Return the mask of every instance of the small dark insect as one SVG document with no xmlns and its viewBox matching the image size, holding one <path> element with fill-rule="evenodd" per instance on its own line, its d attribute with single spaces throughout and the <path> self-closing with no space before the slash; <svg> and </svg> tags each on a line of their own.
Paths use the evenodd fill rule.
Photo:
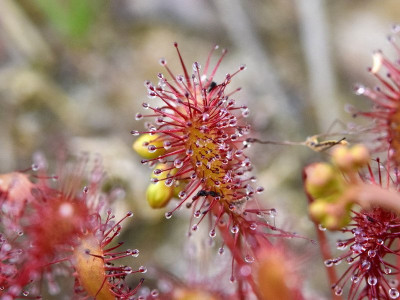
<svg viewBox="0 0 400 300">
<path fill-rule="evenodd" d="M 220 194 L 214 191 L 212 191 L 200 190 L 196 195 L 195 197 L 197 198 L 199 197 L 203 197 L 207 196 L 216 197 L 220 196 Z"/>
<path fill-rule="evenodd" d="M 211 92 L 217 85 L 217 83 L 213 81 L 212 81 L 209 86 L 208 91 L 209 92 Z"/>
<path fill-rule="evenodd" d="M 377 221 L 373 218 L 367 215 L 366 217 L 369 222 L 374 223 Z"/>
<path fill-rule="evenodd" d="M 209 191 L 208 195 L 214 197 L 219 197 L 220 196 L 219 193 L 218 193 L 214 191 Z"/>
<path fill-rule="evenodd" d="M 207 196 L 208 194 L 209 193 L 205 190 L 201 190 L 195 195 L 198 197 Z"/>
</svg>

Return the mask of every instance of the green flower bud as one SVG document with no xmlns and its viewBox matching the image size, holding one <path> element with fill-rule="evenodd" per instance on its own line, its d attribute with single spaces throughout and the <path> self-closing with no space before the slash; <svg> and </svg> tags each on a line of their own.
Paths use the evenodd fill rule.
<svg viewBox="0 0 400 300">
<path fill-rule="evenodd" d="M 330 230 L 337 230 L 348 225 L 351 220 L 351 209 L 353 204 L 349 204 L 349 203 L 341 205 L 339 204 L 327 202 L 327 199 L 319 199 L 310 204 L 309 209 L 309 213 L 311 218 L 316 222 L 320 224 L 324 227 Z"/>
<path fill-rule="evenodd" d="M 341 177 L 337 175 L 337 170 L 332 166 L 326 163 L 316 163 L 307 167 L 306 171 L 307 179 L 306 177 L 305 187 L 308 193 L 315 199 L 322 198 L 326 198 L 334 194 L 338 194 L 343 190 Z"/>
</svg>

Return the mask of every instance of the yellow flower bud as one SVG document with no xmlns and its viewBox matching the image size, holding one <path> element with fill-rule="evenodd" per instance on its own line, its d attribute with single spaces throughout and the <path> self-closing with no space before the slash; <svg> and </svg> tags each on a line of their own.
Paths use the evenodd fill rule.
<svg viewBox="0 0 400 300">
<path fill-rule="evenodd" d="M 161 208 L 166 206 L 171 199 L 171 198 L 175 196 L 175 192 L 176 186 L 167 186 L 163 183 L 165 178 L 175 175 L 179 169 L 174 168 L 174 169 L 168 171 L 164 171 L 164 169 L 168 168 L 168 165 L 162 163 L 158 163 L 155 167 L 154 171 L 151 177 L 160 180 L 155 183 L 151 183 L 148 187 L 146 193 L 146 197 L 149 204 L 152 208 Z"/>
<path fill-rule="evenodd" d="M 151 183 L 148 187 L 146 193 L 146 195 L 147 201 L 152 208 L 161 208 L 166 206 L 173 196 L 173 192 L 174 188 L 173 187 L 169 187 L 164 184 L 164 182 L 159 182 L 155 183 Z"/>
<path fill-rule="evenodd" d="M 315 222 L 320 223 L 322 222 L 326 215 L 327 211 L 327 206 L 328 204 L 323 200 L 316 200 L 309 205 L 309 212 L 310 216 Z"/>
<path fill-rule="evenodd" d="M 153 159 L 158 157 L 163 154 L 167 151 L 163 148 L 163 142 L 159 139 L 159 135 L 155 134 L 152 135 L 148 134 L 143 134 L 133 143 L 132 148 L 141 156 L 147 159 Z"/>
<path fill-rule="evenodd" d="M 353 162 L 353 157 L 348 148 L 349 147 L 343 146 L 338 146 L 333 150 L 332 155 L 332 159 L 335 164 L 342 170 L 349 170 L 353 169 L 354 161 Z"/>
<path fill-rule="evenodd" d="M 353 157 L 354 162 L 358 168 L 365 166 L 369 163 L 370 159 L 370 155 L 368 149 L 363 145 L 359 144 L 354 146 L 350 149 L 350 151 Z"/>
<path fill-rule="evenodd" d="M 355 145 L 354 147 L 348 148 L 344 146 L 342 147 L 338 147 L 334 150 L 332 154 L 334 163 L 343 171 L 348 171 L 352 170 L 355 171 L 369 163 L 370 157 L 369 153 L 366 147 L 362 145 Z"/>
</svg>

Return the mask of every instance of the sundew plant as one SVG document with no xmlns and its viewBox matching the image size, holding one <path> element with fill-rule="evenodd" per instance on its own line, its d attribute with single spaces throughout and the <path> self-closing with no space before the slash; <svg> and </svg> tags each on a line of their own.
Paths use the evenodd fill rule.
<svg viewBox="0 0 400 300">
<path fill-rule="evenodd" d="M 387 50 L 374 49 L 364 75 L 343 77 L 345 92 L 334 94 L 327 83 L 330 79 L 328 51 L 320 43 L 328 34 L 323 1 L 314 0 L 292 3 L 246 3 L 240 0 L 196 1 L 86 1 L 42 0 L 38 2 L 2 0 L 0 18 L 0 300 L 28 299 L 169 300 L 235 300 L 400 299 L 400 60 L 399 25 L 394 25 L 387 39 Z M 337 47 L 344 50 L 345 70 L 366 68 L 357 55 L 367 49 L 360 47 L 354 57 L 343 36 Z M 288 36 L 299 35 L 305 58 L 299 65 L 286 54 L 300 50 L 279 47 Z M 255 25 L 257 16 L 263 16 L 259 32 L 278 43 L 268 46 L 272 59 L 260 42 Z M 291 28 L 291 21 L 300 24 L 293 35 L 283 30 L 275 37 L 272 27 Z M 286 23 L 265 22 L 265 13 L 275 21 L 285 15 Z M 179 20 L 185 29 L 175 27 L 164 20 Z M 298 77 L 307 77 L 310 93 L 305 93 L 304 80 Z M 347 113 L 336 117 L 335 112 L 341 105 Z M 340 11 L 340 1 L 329 7 Z"/>
</svg>

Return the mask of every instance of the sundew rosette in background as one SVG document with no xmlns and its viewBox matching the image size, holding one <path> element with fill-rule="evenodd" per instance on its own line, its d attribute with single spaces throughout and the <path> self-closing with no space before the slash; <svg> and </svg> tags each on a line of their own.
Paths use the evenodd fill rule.
<svg viewBox="0 0 400 300">
<path fill-rule="evenodd" d="M 109 206 L 111 197 L 101 191 L 105 174 L 99 159 L 95 160 L 92 172 L 86 171 L 88 157 L 83 156 L 75 162 L 63 162 L 57 175 L 48 176 L 45 164 L 33 165 L 31 170 L 1 175 L 0 196 L 1 213 L 0 226 L 0 283 L 2 299 L 19 299 L 25 297 L 40 297 L 45 293 L 57 296 L 61 290 L 61 280 L 66 276 L 75 278 L 74 287 L 68 294 L 80 299 L 91 297 L 98 299 L 128 299 L 136 293 L 137 287 L 131 289 L 125 283 L 125 278 L 132 273 L 146 272 L 145 266 L 135 270 L 128 266 L 118 265 L 118 259 L 129 256 L 137 257 L 139 253 L 137 249 L 120 250 L 121 242 L 115 245 L 115 238 L 121 232 L 123 220 L 133 216 L 133 212 L 129 212 L 117 222 Z"/>
</svg>

